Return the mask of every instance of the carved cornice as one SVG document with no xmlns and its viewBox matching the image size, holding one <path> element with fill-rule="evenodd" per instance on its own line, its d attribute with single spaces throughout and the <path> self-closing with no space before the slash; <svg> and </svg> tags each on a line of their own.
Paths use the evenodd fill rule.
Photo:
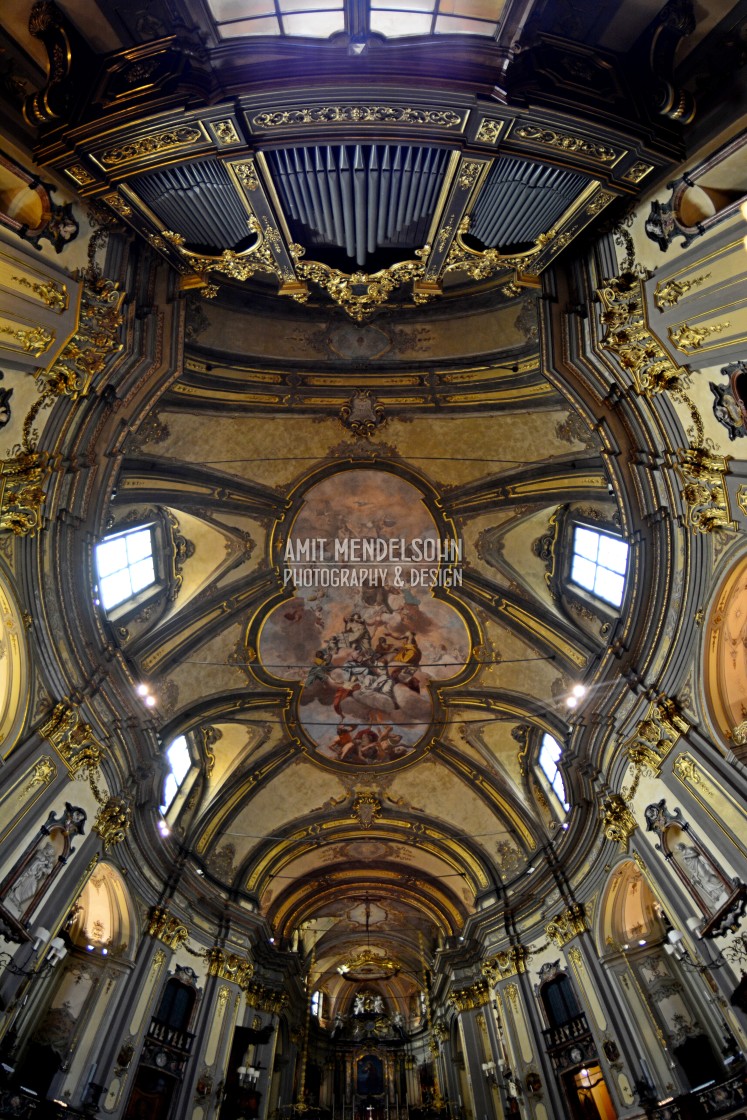
<svg viewBox="0 0 747 1120">
<path fill-rule="evenodd" d="M 159 940 L 173 950 L 177 949 L 187 940 L 189 935 L 187 927 L 177 918 L 171 915 L 165 907 L 154 907 L 150 914 L 147 931 L 150 936 Z"/>
<path fill-rule="evenodd" d="M 657 776 L 660 774 L 662 765 L 682 735 L 688 732 L 690 725 L 680 714 L 672 700 L 664 697 L 651 703 L 644 719 L 639 722 L 633 735 L 622 744 L 633 764 L 639 767 L 645 765 Z"/>
<path fill-rule="evenodd" d="M 495 985 L 500 980 L 526 972 L 528 958 L 529 954 L 527 949 L 520 945 L 515 945 L 504 951 L 499 952 L 482 963 L 481 971 L 491 985 Z"/>
<path fill-rule="evenodd" d="M 67 767 L 71 777 L 75 777 L 84 772 L 89 772 L 96 769 L 105 753 L 103 745 L 95 738 L 90 725 L 81 721 L 79 710 L 65 702 L 60 702 L 56 706 L 47 722 L 40 727 L 40 734 L 47 739 Z"/>
<path fill-rule="evenodd" d="M 465 988 L 450 992 L 448 998 L 459 1013 L 481 1007 L 488 1003 L 490 999 L 490 988 L 486 980 L 479 980 Z"/>
<path fill-rule="evenodd" d="M 612 353 L 621 367 L 630 374 L 636 392 L 650 397 L 663 391 L 681 388 L 685 373 L 670 357 L 661 343 L 650 330 L 645 315 L 645 298 L 643 288 L 643 279 L 632 272 L 625 272 L 618 276 L 604 281 L 604 286 L 596 290 L 603 308 L 601 319 L 605 331 L 601 341 L 602 348 Z"/>
<path fill-rule="evenodd" d="M 603 823 L 604 833 L 607 839 L 619 843 L 621 850 L 628 851 L 630 837 L 637 826 L 635 817 L 620 794 L 614 793 L 603 799 L 602 803 Z"/>
<path fill-rule="evenodd" d="M 555 917 L 545 928 L 546 937 L 561 949 L 576 936 L 586 931 L 588 927 L 583 906 L 579 904 L 573 904 L 560 914 Z"/>
<path fill-rule="evenodd" d="M 242 990 L 246 990 L 255 970 L 254 963 L 245 958 L 233 953 L 226 953 L 221 947 L 215 946 L 205 952 L 208 963 L 208 975 L 237 984 Z"/>
</svg>

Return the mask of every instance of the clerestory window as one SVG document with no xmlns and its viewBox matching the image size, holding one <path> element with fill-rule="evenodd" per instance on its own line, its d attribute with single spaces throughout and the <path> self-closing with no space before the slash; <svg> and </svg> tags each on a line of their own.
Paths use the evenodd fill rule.
<svg viewBox="0 0 747 1120">
<path fill-rule="evenodd" d="M 108 536 L 95 547 L 95 560 L 100 601 L 107 613 L 156 583 L 156 575 L 153 552 L 153 532 L 151 526 L 139 527 Z"/>
<path fill-rule="evenodd" d="M 168 814 L 185 782 L 192 768 L 192 760 L 185 735 L 181 735 L 172 742 L 165 752 L 168 763 L 169 769 L 164 782 L 161 811 L 164 815 Z"/>
<path fill-rule="evenodd" d="M 564 781 L 558 765 L 562 757 L 562 746 L 548 733 L 544 733 L 538 759 L 538 763 L 557 799 L 566 811 L 570 810 L 570 805 L 567 799 Z"/>
<path fill-rule="evenodd" d="M 570 581 L 604 602 L 619 608 L 624 597 L 629 547 L 621 538 L 576 524 L 573 535 L 573 553 L 570 572 Z"/>
</svg>

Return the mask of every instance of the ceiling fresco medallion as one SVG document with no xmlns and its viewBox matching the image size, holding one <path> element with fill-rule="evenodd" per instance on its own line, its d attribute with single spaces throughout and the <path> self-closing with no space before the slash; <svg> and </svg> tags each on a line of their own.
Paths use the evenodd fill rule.
<svg viewBox="0 0 747 1120">
<path fill-rule="evenodd" d="M 274 527 L 273 550 L 282 596 L 250 626 L 249 642 L 258 650 L 257 673 L 266 683 L 292 690 L 286 718 L 289 733 L 316 762 L 338 769 L 391 767 L 412 762 L 429 747 L 444 721 L 438 692 L 472 676 L 471 650 L 480 642 L 475 619 L 454 594 L 462 582 L 462 544 L 453 524 L 439 511 L 437 495 L 421 478 L 414 482 L 391 470 L 354 465 L 304 482 L 291 500 L 288 515 Z"/>
</svg>

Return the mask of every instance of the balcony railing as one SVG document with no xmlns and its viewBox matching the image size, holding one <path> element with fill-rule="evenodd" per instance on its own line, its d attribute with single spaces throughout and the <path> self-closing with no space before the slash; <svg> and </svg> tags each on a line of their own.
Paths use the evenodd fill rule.
<svg viewBox="0 0 747 1120">
<path fill-rule="evenodd" d="M 569 1020 L 563 1024 L 549 1028 L 543 1031 L 546 1049 L 550 1052 L 565 1046 L 590 1034 L 586 1016 L 582 1013 Z"/>
<path fill-rule="evenodd" d="M 185 1055 L 189 1053 L 195 1036 L 188 1032 L 153 1019 L 148 1030 L 148 1037 Z"/>
</svg>

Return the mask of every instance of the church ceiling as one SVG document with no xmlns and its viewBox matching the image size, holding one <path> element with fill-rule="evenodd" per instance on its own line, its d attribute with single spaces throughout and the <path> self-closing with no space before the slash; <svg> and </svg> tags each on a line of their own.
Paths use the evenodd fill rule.
<svg viewBox="0 0 747 1120">
<path fill-rule="evenodd" d="M 153 526 L 158 577 L 155 593 L 104 615 L 86 587 L 75 621 L 135 705 L 137 683 L 149 688 L 155 709 L 122 735 L 123 766 L 146 809 L 136 823 L 152 882 L 164 865 L 200 921 L 260 923 L 276 944 L 314 946 L 318 975 L 340 997 L 367 981 L 405 998 L 422 984 L 423 948 L 452 950 L 465 928 L 498 899 L 540 911 L 526 884 L 540 853 L 571 838 L 535 763 L 545 733 L 565 744 L 574 729 L 568 702 L 575 686 L 612 673 L 611 636 L 621 642 L 634 622 L 562 593 L 573 519 L 619 531 L 624 512 L 612 450 L 547 360 L 545 308 L 559 299 L 549 269 L 603 221 L 612 221 L 679 156 L 679 134 L 654 96 L 672 67 L 653 48 L 678 36 L 653 34 L 646 4 L 630 52 L 610 49 L 616 5 L 576 5 L 577 39 L 563 39 L 550 5 L 517 3 L 464 5 L 463 18 L 490 24 L 474 35 L 447 35 L 446 13 L 434 2 L 424 34 L 405 44 L 376 30 L 384 17 L 375 4 L 314 9 L 342 25 L 338 37 L 299 43 L 282 3 L 250 8 L 262 34 L 238 31 L 232 5 L 195 3 L 168 21 L 160 5 L 94 5 L 88 36 L 77 3 L 35 8 L 30 57 L 44 44 L 51 62 L 24 103 L 39 165 L 68 184 L 87 205 L 127 279 L 123 352 L 114 357 L 101 420 L 81 409 L 75 471 L 88 438 L 85 511 L 90 523 L 80 568 L 95 582 L 90 541 L 138 525 Z M 169 743 L 186 735 L 196 777 L 171 817 L 162 849 L 156 827 Z M 566 766 L 570 804 L 588 803 L 590 763 L 580 747 Z M 49 596 L 48 625 L 68 635 L 70 664 L 80 664 L 67 599 Z"/>
</svg>

